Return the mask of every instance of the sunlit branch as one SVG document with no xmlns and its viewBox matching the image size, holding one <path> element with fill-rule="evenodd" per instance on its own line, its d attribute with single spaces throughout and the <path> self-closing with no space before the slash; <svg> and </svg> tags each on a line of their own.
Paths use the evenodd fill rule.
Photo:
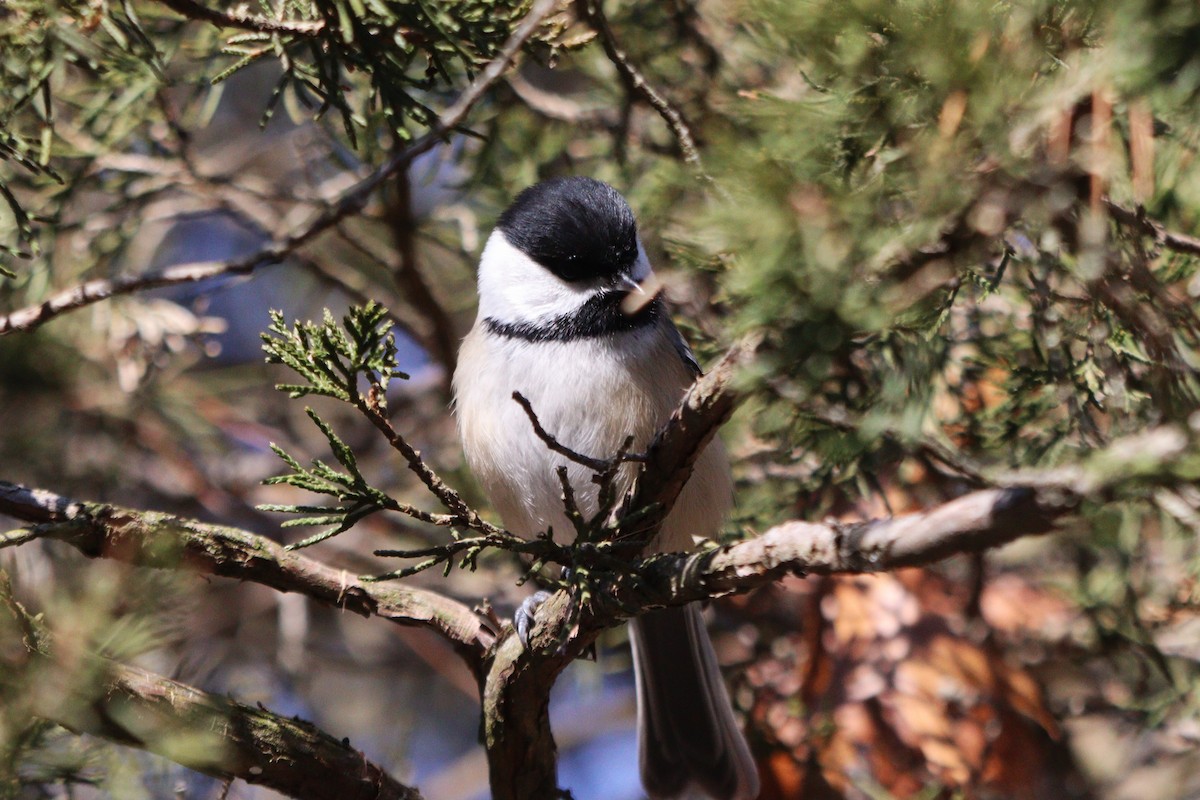
<svg viewBox="0 0 1200 800">
<path fill-rule="evenodd" d="M 186 570 L 257 583 L 282 591 L 299 593 L 318 602 L 365 616 L 378 616 L 399 624 L 429 627 L 451 642 L 472 668 L 476 666 L 494 636 L 481 618 L 465 605 L 436 592 L 392 584 L 366 584 L 355 575 L 291 551 L 265 537 L 232 527 L 208 524 L 168 514 L 127 509 L 103 503 L 79 503 L 49 492 L 0 481 L 0 513 L 36 525 L 30 531 L 11 534 L 12 539 L 0 539 L 0 547 L 28 542 L 33 536 L 65 542 L 89 557 L 113 559 L 145 567 Z"/>
</svg>

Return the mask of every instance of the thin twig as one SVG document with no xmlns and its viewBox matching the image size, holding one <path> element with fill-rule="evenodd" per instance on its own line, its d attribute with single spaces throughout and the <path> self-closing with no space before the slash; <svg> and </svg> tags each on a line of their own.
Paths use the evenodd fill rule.
<svg viewBox="0 0 1200 800">
<path fill-rule="evenodd" d="M 416 158 L 443 141 L 464 122 L 468 114 L 490 88 L 501 78 L 520 49 L 536 31 L 542 20 L 556 5 L 557 0 L 538 0 L 495 58 L 487 64 L 477 77 L 439 117 L 430 130 L 402 152 L 397 154 L 311 219 L 296 233 L 282 237 L 254 254 L 234 261 L 189 263 L 122 278 L 93 280 L 58 293 L 39 304 L 14 311 L 0 318 L 0 335 L 18 331 L 29 331 L 60 315 L 112 297 L 172 285 L 197 282 L 219 276 L 248 274 L 263 266 L 282 262 L 295 250 L 311 241 L 346 218 L 361 212 L 376 189 L 399 170 L 404 169 Z"/>
<path fill-rule="evenodd" d="M 568 468 L 560 465 L 555 471 L 562 490 L 562 500 L 565 514 L 575 530 L 576 538 L 578 539 L 586 536 L 588 529 L 587 522 L 579 508 L 573 487 L 570 482 Z"/>
<path fill-rule="evenodd" d="M 464 561 L 473 562 L 482 551 L 488 548 L 494 548 L 517 554 L 533 556 L 535 565 L 549 560 L 566 562 L 565 549 L 546 537 L 527 540 L 502 531 L 498 534 L 487 534 L 475 537 L 455 539 L 441 544 L 421 548 L 405 549 L 379 549 L 374 551 L 374 556 L 408 559 L 421 558 L 426 559 L 416 564 L 397 570 L 364 578 L 369 582 L 381 582 L 409 577 L 439 565 L 449 564 L 460 552 L 464 554 Z"/>
<path fill-rule="evenodd" d="M 450 377 L 455 372 L 458 339 L 451 318 L 421 272 L 416 245 L 417 226 L 413 211 L 411 178 L 407 173 L 400 173 L 394 184 L 395 189 L 387 216 L 399 259 L 391 271 L 395 283 L 406 304 L 424 319 L 428 330 L 423 343 L 443 367 L 444 387 L 448 394 Z"/>
<path fill-rule="evenodd" d="M 3 609 L 14 621 L 21 632 L 22 644 L 28 654 L 38 653 L 43 645 L 43 637 L 34 618 L 15 597 L 8 573 L 0 568 L 0 605 Z M 9 661 L 8 664 L 10 669 L 13 662 Z"/>
<path fill-rule="evenodd" d="M 597 517 L 601 520 L 608 520 L 612 519 L 623 498 L 622 493 L 618 490 L 617 477 L 623 463 L 631 461 L 645 462 L 646 458 L 644 454 L 629 454 L 634 442 L 634 438 L 631 434 L 624 441 L 606 470 L 595 475 L 592 481 L 598 485 L 597 500 Z"/>
<path fill-rule="evenodd" d="M 685 162 L 702 171 L 703 165 L 691 131 L 678 110 L 648 82 L 644 75 L 631 63 L 627 54 L 620 46 L 598 0 L 577 0 L 581 14 L 597 32 L 607 56 L 616 69 L 629 90 L 641 97 L 663 118 L 677 139 Z"/>
<path fill-rule="evenodd" d="M 487 522 L 473 509 L 425 463 L 421 455 L 391 424 L 382 411 L 377 399 L 366 397 L 356 391 L 351 398 L 352 403 L 384 436 L 391 446 L 401 454 L 409 468 L 429 490 L 455 517 L 452 521 L 439 521 L 434 524 L 457 524 L 490 535 L 502 535 L 504 531 Z M 411 515 L 412 511 L 404 511 Z"/>
<path fill-rule="evenodd" d="M 607 473 L 616 464 L 627 462 L 642 462 L 647 457 L 643 454 L 625 452 L 626 447 L 613 459 L 601 459 L 582 454 L 564 445 L 542 426 L 529 400 L 518 391 L 514 391 L 512 397 L 522 408 L 529 419 L 536 435 L 551 451 L 562 455 L 569 460 L 590 469 L 599 474 Z"/>
<path fill-rule="evenodd" d="M 1163 224 L 1146 216 L 1144 208 L 1130 209 L 1106 198 L 1104 204 L 1114 220 L 1142 234 L 1150 237 L 1162 247 L 1177 252 L 1192 255 L 1200 255 L 1200 238 L 1174 232 L 1167 230 Z"/>
<path fill-rule="evenodd" d="M 194 0 L 158 0 L 164 5 L 192 20 L 208 22 L 219 28 L 232 28 L 260 33 L 283 34 L 314 38 L 319 37 L 326 26 L 326 21 L 282 21 L 251 15 L 221 12 L 207 7 Z"/>
<path fill-rule="evenodd" d="M 586 107 L 560 93 L 543 89 L 530 81 L 519 71 L 515 71 L 506 78 L 507 84 L 521 101 L 533 111 L 550 119 L 567 123 L 578 128 L 597 127 L 606 130 L 613 130 L 618 124 L 617 117 L 609 107 Z"/>
</svg>

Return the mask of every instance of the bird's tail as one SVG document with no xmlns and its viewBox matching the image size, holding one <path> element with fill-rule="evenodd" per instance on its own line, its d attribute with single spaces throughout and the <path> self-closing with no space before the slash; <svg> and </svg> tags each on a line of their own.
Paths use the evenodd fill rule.
<svg viewBox="0 0 1200 800">
<path fill-rule="evenodd" d="M 656 800 L 684 797 L 689 788 L 702 790 L 713 800 L 753 800 L 759 793 L 759 776 L 746 742 L 739 729 L 698 604 L 651 612 L 631 621 L 631 638 L 636 673 L 640 769 L 645 790 Z"/>
</svg>

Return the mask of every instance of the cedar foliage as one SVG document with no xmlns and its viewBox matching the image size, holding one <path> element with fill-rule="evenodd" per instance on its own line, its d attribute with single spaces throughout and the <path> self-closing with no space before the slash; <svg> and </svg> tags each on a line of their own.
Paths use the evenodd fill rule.
<svg viewBox="0 0 1200 800">
<path fill-rule="evenodd" d="M 282 267 L 308 287 L 339 285 L 338 300 L 373 298 L 392 306 L 401 329 L 438 357 L 470 321 L 472 266 L 491 221 L 523 185 L 558 174 L 589 174 L 612 182 L 630 198 L 655 265 L 670 274 L 679 318 L 704 361 L 745 332 L 766 335 L 757 361 L 742 378 L 750 402 L 727 432 L 737 462 L 738 504 L 731 537 L 786 519 L 901 513 L 1003 481 L 1006 472 L 1071 466 L 1121 436 L 1165 425 L 1192 435 L 1200 422 L 1200 169 L 1200 6 L 1181 0 L 899 0 L 737 0 L 633 2 L 604 5 L 614 44 L 680 115 L 697 146 L 699 163 L 589 26 L 596 4 L 565 3 L 537 34 L 517 75 L 490 91 L 453 146 L 452 213 L 417 215 L 408 188 L 387 187 L 368 208 L 289 254 Z M 299 209 L 329 201 L 337 178 L 368 173 L 427 127 L 508 38 L 528 4 L 319 0 L 250 5 L 172 1 L 9 0 L 0 4 L 0 298 L 5 313 L 90 279 L 141 274 L 155 249 L 146 221 L 219 213 L 262 241 L 287 235 Z M 303 510 L 308 499 L 264 493 L 217 470 L 237 432 L 215 403 L 352 463 L 359 510 L 388 507 L 357 469 L 397 486 L 406 503 L 432 505 L 338 409 L 323 410 L 317 437 L 267 394 L 274 378 L 226 367 L 198 373 L 219 320 L 165 299 L 132 294 L 0 338 L 1 477 L 86 496 L 106 491 L 199 515 L 231 507 L 258 526 L 254 501 Z M 977 592 L 938 612 L 960 621 L 992 603 L 987 659 L 1007 675 L 1034 646 L 1050 712 L 1061 723 L 1085 708 L 1092 725 L 1131 720 L 1143 752 L 1127 769 L 1179 757 L 1172 742 L 1193 741 L 1199 712 L 1195 647 L 1185 642 L 1200 601 L 1200 492 L 1184 467 L 1160 482 L 1127 484 L 1088 504 L 1071 530 L 1027 549 L 944 571 Z M 11 796 L 57 782 L 102 781 L 61 731 L 23 719 L 15 701 L 0 716 L 0 750 Z M 89 607 L 82 646 L 126 654 L 163 646 L 152 585 Z M 398 412 L 449 476 L 465 486 L 437 384 L 406 394 Z M 745 708 L 762 728 L 761 753 L 785 752 L 792 765 L 825 751 L 825 784 L 850 794 L 834 749 L 787 739 L 753 669 Z M 930 768 L 923 758 L 903 781 L 874 780 L 899 797 L 1012 785 Z M 749 603 L 739 609 L 763 631 L 745 656 L 770 665 L 798 619 Z M 1073 753 L 1098 793 L 1121 791 L 1123 779 L 1094 765 L 1108 754 Z M 50 625 L 70 596 L 102 594 L 99 577 L 81 589 L 40 595 Z M 998 610 L 1026 603 L 1056 611 L 1015 624 Z M 298 134 L 308 138 L 274 161 L 255 156 Z M 0 701 L 29 690 L 25 679 L 0 679 Z M 265 130 L 221 137 L 235 116 Z M 1023 582 L 1015 592 L 987 594 L 996 576 Z M 822 722 L 792 708 L 808 733 L 820 739 Z M 166 463 L 187 486 L 155 479 Z M 480 562 L 504 576 L 500 557 Z M 19 635 L 5 620 L 0 642 Z"/>
</svg>

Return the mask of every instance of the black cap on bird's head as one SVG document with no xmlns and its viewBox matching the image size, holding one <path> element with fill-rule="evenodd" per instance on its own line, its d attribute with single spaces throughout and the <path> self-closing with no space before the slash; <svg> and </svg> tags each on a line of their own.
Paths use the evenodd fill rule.
<svg viewBox="0 0 1200 800">
<path fill-rule="evenodd" d="M 544 181 L 522 191 L 499 219 L 497 226 L 508 242 L 564 281 L 578 283 L 613 279 L 630 272 L 638 256 L 637 226 L 633 213 L 625 199 L 608 184 L 588 177 L 567 177 Z"/>
</svg>

